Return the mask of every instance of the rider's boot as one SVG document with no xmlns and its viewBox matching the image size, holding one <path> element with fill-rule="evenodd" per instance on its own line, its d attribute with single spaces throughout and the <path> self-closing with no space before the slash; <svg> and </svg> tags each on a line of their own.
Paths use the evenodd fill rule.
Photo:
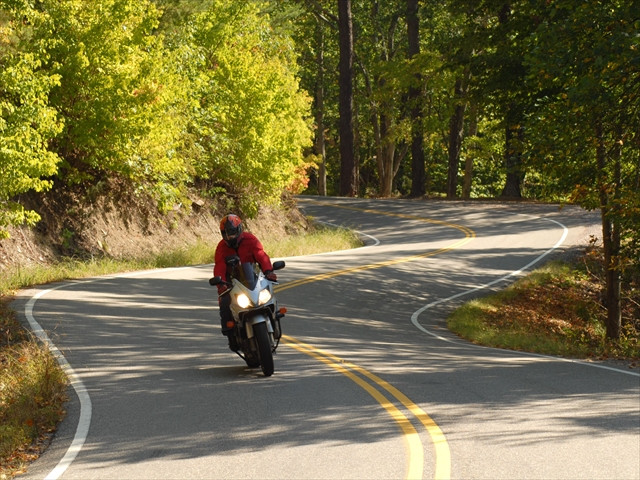
<svg viewBox="0 0 640 480">
<path fill-rule="evenodd" d="M 235 335 L 230 335 L 228 336 L 228 340 L 229 344 L 228 345 L 231 351 L 235 352 L 238 351 L 239 347 L 237 343 L 237 341 Z"/>
<path fill-rule="evenodd" d="M 222 334 L 226 336 L 228 339 L 228 345 L 230 349 L 231 350 L 235 352 L 239 349 L 236 338 L 234 334 L 234 330 L 232 328 L 230 329 L 224 329 L 222 330 Z"/>
</svg>

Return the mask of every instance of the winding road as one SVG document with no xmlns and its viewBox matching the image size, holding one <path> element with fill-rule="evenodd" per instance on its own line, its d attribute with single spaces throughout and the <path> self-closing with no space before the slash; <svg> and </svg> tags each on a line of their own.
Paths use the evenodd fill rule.
<svg viewBox="0 0 640 480">
<path fill-rule="evenodd" d="M 547 259 L 585 244 L 597 230 L 598 218 L 577 208 L 548 205 L 299 197 L 299 206 L 316 220 L 359 230 L 368 245 L 359 249 L 286 259 L 287 267 L 279 273 L 278 299 L 289 310 L 282 322 L 285 335 L 275 357 L 276 373 L 267 379 L 229 352 L 219 328 L 215 291 L 208 284 L 212 265 L 139 272 L 53 284 L 22 292 L 14 305 L 64 364 L 73 380 L 68 412 L 47 452 L 20 478 L 100 479 L 182 479 L 186 478 L 317 479 L 640 479 L 640 373 L 621 365 L 604 362 L 586 362 L 480 347 L 459 339 L 445 328 L 446 315 L 462 302 L 500 288 Z"/>
</svg>

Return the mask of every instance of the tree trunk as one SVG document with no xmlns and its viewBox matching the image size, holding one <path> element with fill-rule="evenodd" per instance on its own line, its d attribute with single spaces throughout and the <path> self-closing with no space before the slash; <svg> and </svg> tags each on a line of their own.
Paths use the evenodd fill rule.
<svg viewBox="0 0 640 480">
<path fill-rule="evenodd" d="M 603 241 L 605 276 L 606 280 L 605 305 L 607 311 L 606 334 L 608 338 L 616 339 L 620 338 L 621 324 L 621 277 L 618 262 L 618 257 L 620 249 L 620 226 L 611 205 L 610 192 L 611 182 L 607 181 L 606 164 L 606 151 L 602 125 L 599 121 L 596 126 L 597 148 L 598 182 L 603 233 Z M 613 176 L 614 195 L 617 195 L 620 187 L 620 157 L 616 154 Z"/>
<path fill-rule="evenodd" d="M 412 138 L 411 147 L 412 161 L 411 168 L 412 176 L 410 197 L 420 197 L 426 195 L 426 185 L 425 160 L 423 142 L 422 119 L 422 98 L 420 86 L 422 82 L 421 74 L 418 71 L 414 76 L 415 83 L 409 88 L 408 99 L 411 106 L 411 134 Z M 419 36 L 419 19 L 418 14 L 419 4 L 419 0 L 407 0 L 407 24 L 408 46 L 408 57 L 411 59 L 420 53 Z"/>
<path fill-rule="evenodd" d="M 317 51 L 316 56 L 317 68 L 316 91 L 316 116 L 316 132 L 314 145 L 315 153 L 319 159 L 318 184 L 318 194 L 322 196 L 326 196 L 326 156 L 324 130 L 325 130 L 324 123 L 324 37 L 322 23 L 318 18 L 316 26 L 316 35 Z"/>
<path fill-rule="evenodd" d="M 338 0 L 338 8 L 339 46 L 340 53 L 339 66 L 339 126 L 341 171 L 340 176 L 340 196 L 357 196 L 357 167 L 355 162 L 354 149 L 353 114 L 353 37 L 351 7 L 351 0 Z"/>
<path fill-rule="evenodd" d="M 391 197 L 393 182 L 395 171 L 394 159 L 395 157 L 395 143 L 389 139 L 389 131 L 391 127 L 391 120 L 387 115 L 381 114 L 379 119 L 380 125 L 380 138 L 377 149 L 377 164 L 378 168 L 380 185 L 379 190 L 379 194 L 382 198 Z"/>
<path fill-rule="evenodd" d="M 457 181 L 461 148 L 463 136 L 464 116 L 466 106 L 463 100 L 464 93 L 463 80 L 458 78 L 455 85 L 455 96 L 457 103 L 454 113 L 450 120 L 449 143 L 448 154 L 449 160 L 448 167 L 447 198 L 456 198 L 457 194 Z"/>
<path fill-rule="evenodd" d="M 473 172 L 473 164 L 476 147 L 473 142 L 465 159 L 465 167 L 463 184 L 462 197 L 464 199 L 469 199 L 471 195 Z M 469 127 L 468 128 L 468 137 L 477 137 L 477 109 L 472 104 L 471 110 Z"/>
<path fill-rule="evenodd" d="M 640 190 L 640 156 L 638 156 L 637 165 L 636 163 L 635 170 L 635 180 L 632 185 L 634 185 L 636 190 Z"/>
<path fill-rule="evenodd" d="M 523 137 L 522 122 L 523 114 L 518 110 L 518 106 L 512 102 L 507 108 L 505 115 L 505 127 L 506 131 L 505 140 L 505 153 L 506 181 L 501 196 L 509 198 L 521 198 L 522 164 L 521 141 Z M 512 12 L 511 3 L 505 2 L 498 13 L 498 19 L 501 24 L 506 25 L 510 20 Z"/>
<path fill-rule="evenodd" d="M 522 128 L 521 119 L 514 105 L 512 105 L 506 115 L 505 155 L 506 175 L 506 183 L 501 195 L 502 197 L 513 198 L 521 198 L 522 166 L 522 155 L 521 148 L 524 133 Z"/>
</svg>

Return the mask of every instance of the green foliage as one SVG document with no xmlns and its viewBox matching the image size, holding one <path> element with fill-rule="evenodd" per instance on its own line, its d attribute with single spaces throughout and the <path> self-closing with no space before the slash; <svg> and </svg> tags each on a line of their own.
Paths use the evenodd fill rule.
<svg viewBox="0 0 640 480">
<path fill-rule="evenodd" d="M 162 37 L 152 34 L 158 23 L 159 14 L 150 2 L 143 0 L 110 0 L 102 2 L 86 2 L 75 0 L 45 0 L 43 4 L 50 21 L 37 33 L 49 47 L 51 69 L 62 78 L 60 86 L 52 91 L 51 102 L 66 119 L 65 128 L 54 145 L 64 161 L 66 183 L 93 182 L 114 175 L 127 179 L 142 189 L 154 192 L 161 203 L 171 205 L 179 196 L 181 187 L 188 179 L 189 163 L 178 155 L 183 124 L 178 106 L 183 95 L 179 88 L 181 83 L 170 69 L 163 50 Z"/>
<path fill-rule="evenodd" d="M 256 211 L 258 201 L 277 202 L 284 189 L 290 186 L 299 174 L 299 168 L 303 163 L 302 148 L 310 145 L 311 132 L 308 119 L 309 99 L 299 88 L 296 72 L 294 48 L 289 39 L 278 35 L 271 29 L 268 17 L 261 14 L 253 4 L 214 2 L 209 11 L 198 16 L 193 34 L 195 43 L 203 60 L 202 70 L 206 74 L 197 86 L 197 97 L 201 99 L 197 112 L 197 128 L 201 135 L 198 141 L 202 152 L 196 167 L 198 175 L 229 186 L 230 190 L 244 194 L 248 209 Z"/>
<path fill-rule="evenodd" d="M 0 140 L 0 231 L 11 224 L 34 223 L 39 215 L 24 210 L 15 196 L 31 191 L 44 191 L 54 184 L 80 187 L 80 192 L 115 176 L 140 194 L 154 197 L 163 211 L 185 202 L 188 186 L 206 180 L 211 191 L 222 190 L 248 198 L 247 209 L 257 211 L 257 204 L 264 201 L 277 202 L 284 188 L 301 188 L 307 165 L 302 150 L 310 145 L 309 98 L 299 87 L 296 50 L 285 28 L 273 29 L 270 18 L 259 9 L 268 3 L 195 2 L 191 0 L 111 0 L 88 2 L 81 0 L 41 0 L 36 7 L 25 1 L 0 3 Z"/>
<path fill-rule="evenodd" d="M 311 165 L 311 94 L 322 83 L 328 190 L 334 192 L 339 174 L 338 141 L 336 4 L 323 2 L 253 0 L 246 2 L 179 0 L 41 0 L 36 7 L 23 0 L 3 0 L 0 11 L 0 231 L 13 224 L 34 223 L 39 215 L 23 209 L 21 195 L 73 184 L 90 199 L 92 187 L 114 177 L 144 195 L 154 196 L 163 211 L 188 202 L 184 195 L 190 186 L 244 205 L 247 214 L 256 213 L 259 202 L 277 202 L 283 189 L 298 191 L 306 185 L 306 171 Z M 478 119 L 476 131 L 469 132 L 469 113 L 460 157 L 474 159 L 472 196 L 496 196 L 505 184 L 505 121 L 527 133 L 510 146 L 521 155 L 527 171 L 522 191 L 532 198 L 576 201 L 589 208 L 600 208 L 602 190 L 608 192 L 609 214 L 624 228 L 624 262 L 639 258 L 638 240 L 632 233 L 639 222 L 640 165 L 638 143 L 638 53 L 637 14 L 629 2 L 589 3 L 564 0 L 548 3 L 496 1 L 420 3 L 421 53 L 408 61 L 404 1 L 353 3 L 355 42 L 355 123 L 362 192 L 379 193 L 391 166 L 399 168 L 393 193 L 407 193 L 411 177 L 409 142 L 411 105 L 406 104 L 408 87 L 420 88 L 429 193 L 445 192 L 447 176 L 449 120 L 456 104 L 465 103 Z M 616 161 L 597 172 L 595 123 L 601 122 L 607 158 L 619 157 L 621 184 L 612 187 Z M 452 87 L 463 72 L 470 72 L 465 96 L 457 97 Z M 315 60 L 323 53 L 323 78 Z"/>
<path fill-rule="evenodd" d="M 41 191 L 51 188 L 51 180 L 43 177 L 50 177 L 56 173 L 59 157 L 49 150 L 49 141 L 63 128 L 55 110 L 49 105 L 48 96 L 52 88 L 59 84 L 60 77 L 42 69 L 43 59 L 30 40 L 31 31 L 24 19 L 36 24 L 41 20 L 41 16 L 24 5 L 18 3 L 12 8 L 0 11 L 0 77 L 0 238 L 7 235 L 6 227 L 26 223 L 32 225 L 40 219 L 36 212 L 26 210 L 21 204 L 14 200 L 16 196 L 32 190 Z"/>
<path fill-rule="evenodd" d="M 623 266 L 640 258 L 637 235 L 640 224 L 639 206 L 640 151 L 637 144 L 640 127 L 640 72 L 639 39 L 632 5 L 627 2 L 614 2 L 610 5 L 590 2 L 576 4 L 571 1 L 556 1 L 549 9 L 547 18 L 529 40 L 530 46 L 527 58 L 530 85 L 541 92 L 537 110 L 530 118 L 531 130 L 532 158 L 537 169 L 555 180 L 546 184 L 551 191 L 572 192 L 572 200 L 590 209 L 602 208 L 606 219 L 621 228 L 623 250 L 617 264 Z"/>
<path fill-rule="evenodd" d="M 481 118 L 478 123 L 482 135 L 466 136 L 463 140 L 461 155 L 461 161 L 462 165 L 469 156 L 473 162 L 473 181 L 471 193 L 471 198 L 494 198 L 499 196 L 504 184 L 505 172 L 504 159 L 504 146 L 501 135 L 500 122 L 494 119 Z"/>
</svg>

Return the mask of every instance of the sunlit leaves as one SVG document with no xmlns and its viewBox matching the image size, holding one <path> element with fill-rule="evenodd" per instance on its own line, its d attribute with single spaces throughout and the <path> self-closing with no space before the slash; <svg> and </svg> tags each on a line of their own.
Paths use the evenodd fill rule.
<svg viewBox="0 0 640 480">
<path fill-rule="evenodd" d="M 42 69 L 42 59 L 29 48 L 25 48 L 25 39 L 31 34 L 23 22 L 24 17 L 36 21 L 35 14 L 17 3 L 16 10 L 4 10 L 0 19 L 0 43 L 3 48 L 0 52 L 0 237 L 6 236 L 6 227 L 10 225 L 33 224 L 40 218 L 35 212 L 26 210 L 14 200 L 15 196 L 32 190 L 39 191 L 48 189 L 51 185 L 50 177 L 56 173 L 59 157 L 49 150 L 49 142 L 61 129 L 61 123 L 54 109 L 49 105 L 48 96 L 52 88 L 59 84 L 59 76 L 51 74 Z"/>
<path fill-rule="evenodd" d="M 203 134 L 200 142 L 203 148 L 201 163 L 197 165 L 200 175 L 228 185 L 233 189 L 257 195 L 253 201 L 259 198 L 270 200 L 278 199 L 283 190 L 294 182 L 303 161 L 302 148 L 310 144 L 311 134 L 308 121 L 309 99 L 299 88 L 292 46 L 287 38 L 279 36 L 270 28 L 268 19 L 250 5 L 215 2 L 212 9 L 198 17 L 194 34 L 196 44 L 203 52 L 205 75 L 197 91 L 200 101 L 198 124 Z"/>
<path fill-rule="evenodd" d="M 53 91 L 51 101 L 67 119 L 65 130 L 56 144 L 69 169 L 100 176 L 116 173 L 142 184 L 151 183 L 180 171 L 179 158 L 168 158 L 169 151 L 176 150 L 180 127 L 170 117 L 173 92 L 166 90 L 179 82 L 173 82 L 164 65 L 161 37 L 153 35 L 159 15 L 151 3 L 137 0 L 113 0 L 91 3 L 70 0 L 52 1 L 46 5 L 50 13 L 55 44 L 51 49 L 51 66 L 62 78 L 61 86 Z"/>
</svg>

